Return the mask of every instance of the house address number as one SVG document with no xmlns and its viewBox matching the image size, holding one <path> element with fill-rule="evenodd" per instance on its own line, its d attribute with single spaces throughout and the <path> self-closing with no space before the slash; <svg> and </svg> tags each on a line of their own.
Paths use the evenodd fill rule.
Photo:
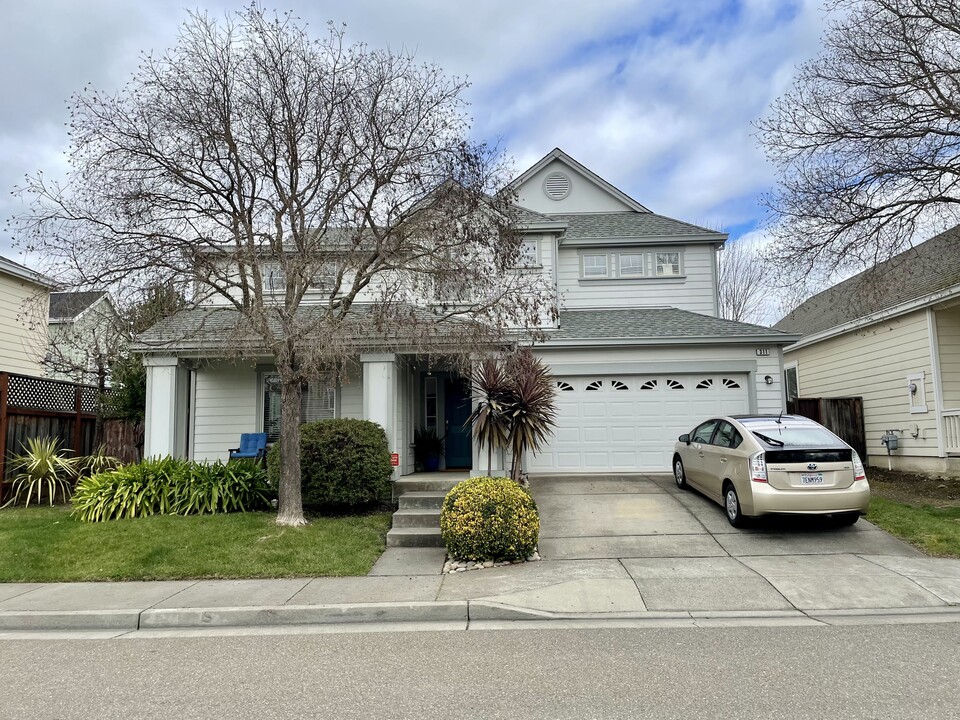
<svg viewBox="0 0 960 720">
<path fill-rule="evenodd" d="M 756 351 L 756 355 L 761 357 L 770 355 L 770 349 L 768 348 L 757 348 Z"/>
</svg>

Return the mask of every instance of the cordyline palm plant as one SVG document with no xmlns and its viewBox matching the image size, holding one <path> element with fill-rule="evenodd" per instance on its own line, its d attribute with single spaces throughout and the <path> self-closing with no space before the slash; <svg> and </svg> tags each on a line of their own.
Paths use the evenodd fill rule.
<svg viewBox="0 0 960 720">
<path fill-rule="evenodd" d="M 493 359 L 484 360 L 473 374 L 473 384 L 481 399 L 468 421 L 473 425 L 474 433 L 481 447 L 486 445 L 488 450 L 488 475 L 492 464 L 493 447 L 509 447 L 512 455 L 512 479 L 519 481 L 523 455 L 527 449 L 535 453 L 546 443 L 556 423 L 555 394 L 554 380 L 545 366 L 529 349 L 520 349 L 500 362 Z"/>
<path fill-rule="evenodd" d="M 474 368 L 471 380 L 480 400 L 467 421 L 472 425 L 474 434 L 481 449 L 486 446 L 488 459 L 488 477 L 492 471 L 492 454 L 495 447 L 503 447 L 507 444 L 510 432 L 510 425 L 508 412 L 512 404 L 513 396 L 512 388 L 502 366 L 496 359 L 487 358 Z"/>
</svg>

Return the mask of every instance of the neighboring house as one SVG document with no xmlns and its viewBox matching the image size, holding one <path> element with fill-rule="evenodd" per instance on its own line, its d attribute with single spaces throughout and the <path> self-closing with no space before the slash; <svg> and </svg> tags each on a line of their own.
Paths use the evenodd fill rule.
<svg viewBox="0 0 960 720">
<path fill-rule="evenodd" d="M 8 259 L 0 257 L 0 371 L 36 376 L 43 375 L 42 361 L 47 347 L 46 319 L 51 282 L 40 274 Z"/>
<path fill-rule="evenodd" d="M 869 464 L 887 467 L 887 448 L 880 440 L 888 431 L 898 437 L 898 449 L 891 454 L 894 468 L 932 472 L 960 471 L 960 303 L 960 225 L 808 299 L 774 327 L 804 336 L 785 350 L 785 381 L 788 397 L 862 397 Z"/>
<path fill-rule="evenodd" d="M 47 375 L 56 379 L 94 385 L 107 381 L 109 373 L 109 363 L 126 349 L 127 342 L 118 311 L 109 294 L 102 291 L 54 292 L 50 294 L 48 327 L 49 347 L 45 360 Z"/>
<path fill-rule="evenodd" d="M 727 235 L 655 214 L 556 148 L 514 181 L 528 257 L 553 283 L 562 302 L 558 323 L 545 329 L 549 338 L 534 348 L 556 375 L 559 425 L 548 447 L 525 464 L 531 473 L 587 473 L 668 471 L 675 438 L 711 414 L 778 413 L 784 409 L 782 347 L 798 336 L 718 318 L 717 255 Z M 181 311 L 140 337 L 147 373 L 146 455 L 171 454 L 205 460 L 225 459 L 242 432 L 263 431 L 276 438 L 279 425 L 279 392 L 270 357 L 241 363 L 218 358 L 210 346 L 176 344 L 176 352 L 161 345 L 198 320 L 203 309 Z M 486 463 L 463 424 L 471 408 L 469 384 L 457 374 L 402 353 L 359 354 L 354 369 L 338 382 L 314 383 L 305 391 L 303 420 L 336 417 L 368 418 L 384 426 L 391 450 L 400 455 L 399 475 L 414 472 L 411 444 L 416 427 L 434 428 L 447 437 L 445 467 L 486 471 Z M 496 458 L 494 472 L 503 471 L 503 458 Z"/>
</svg>

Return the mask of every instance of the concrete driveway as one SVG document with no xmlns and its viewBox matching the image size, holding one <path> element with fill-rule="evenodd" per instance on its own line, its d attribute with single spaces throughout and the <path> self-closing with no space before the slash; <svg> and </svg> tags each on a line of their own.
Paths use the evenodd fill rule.
<svg viewBox="0 0 960 720">
<path fill-rule="evenodd" d="M 437 600 L 482 599 L 493 604 L 539 612 L 601 617 L 610 613 L 746 613 L 817 614 L 899 609 L 935 613 L 960 602 L 960 561 L 932 559 L 863 520 L 853 527 L 837 528 L 824 518 L 773 518 L 756 521 L 748 530 L 730 527 L 722 508 L 693 491 L 679 491 L 671 476 L 636 475 L 632 476 L 535 478 L 530 486 L 541 511 L 540 562 L 442 577 Z"/>
</svg>

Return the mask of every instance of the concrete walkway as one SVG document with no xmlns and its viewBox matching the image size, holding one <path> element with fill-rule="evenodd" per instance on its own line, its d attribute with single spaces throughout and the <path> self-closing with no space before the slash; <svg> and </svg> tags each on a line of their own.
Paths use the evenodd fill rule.
<svg viewBox="0 0 960 720">
<path fill-rule="evenodd" d="M 389 548 L 367 577 L 263 580 L 0 585 L 0 633 L 46 630 L 95 630 L 110 634 L 178 628 L 216 628 L 368 623 L 439 623 L 456 628 L 480 621 L 575 619 L 582 620 L 662 620 L 693 622 L 707 618 L 770 618 L 793 622 L 835 622 L 844 618 L 916 616 L 960 621 L 960 561 L 929 558 L 864 521 L 851 528 L 836 528 L 825 522 L 774 519 L 740 531 L 729 526 L 720 507 L 694 493 L 678 491 L 669 477 L 634 476 L 591 479 L 537 479 L 532 488 L 542 513 L 541 562 L 441 575 L 443 548 Z"/>
</svg>

